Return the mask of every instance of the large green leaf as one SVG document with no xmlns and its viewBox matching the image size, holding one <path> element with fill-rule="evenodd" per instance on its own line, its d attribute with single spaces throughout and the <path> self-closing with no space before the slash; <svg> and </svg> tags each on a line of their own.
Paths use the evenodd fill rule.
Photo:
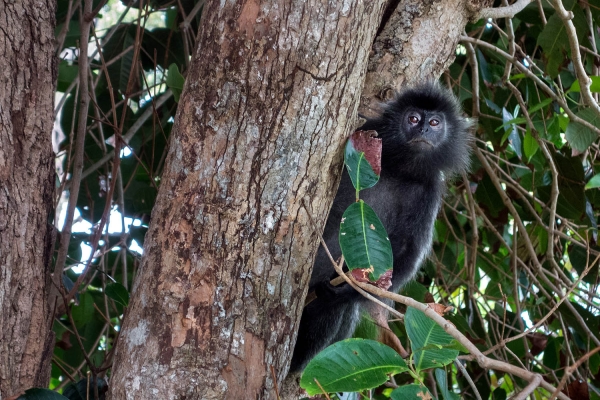
<svg viewBox="0 0 600 400">
<path fill-rule="evenodd" d="M 554 14 L 549 18 L 545 27 L 539 36 L 537 41 L 544 51 L 547 62 L 547 70 L 551 77 L 556 77 L 558 74 L 560 65 L 564 58 L 563 50 L 568 46 L 568 35 L 564 32 L 565 28 L 564 24 L 558 15 Z"/>
<path fill-rule="evenodd" d="M 130 75 L 138 69 L 133 67 L 134 53 L 134 45 L 136 40 L 138 27 L 133 24 L 121 24 L 116 31 L 104 45 L 102 51 L 105 62 L 110 64 L 107 69 L 113 89 L 118 90 L 123 94 L 126 93 Z M 133 81 L 135 85 L 131 91 L 136 91 L 139 87 L 140 81 L 140 77 L 136 77 Z M 142 37 L 146 32 L 142 27 Z"/>
<path fill-rule="evenodd" d="M 566 55 L 570 54 L 569 39 L 569 35 L 567 34 L 565 24 L 557 14 L 553 14 L 548 20 L 546 25 L 538 37 L 537 42 L 544 51 L 543 55 L 547 62 L 547 72 L 553 79 L 557 76 L 560 70 Z M 576 2 L 565 2 L 565 8 L 573 12 L 574 17 L 572 21 L 576 28 L 577 36 L 580 41 L 588 42 L 587 37 L 587 29 L 585 17 L 582 11 L 576 4 Z"/>
<path fill-rule="evenodd" d="M 392 268 L 393 264 L 393 258 L 391 246 L 387 233 L 383 225 L 371 207 L 367 205 L 364 201 L 361 200 L 350 205 L 343 214 L 342 221 L 340 225 L 339 240 L 340 246 L 346 262 L 350 270 L 361 268 L 371 269 L 369 277 L 372 281 L 376 281 L 381 275 Z"/>
<path fill-rule="evenodd" d="M 569 260 L 572 266 L 579 275 L 581 275 L 590 263 L 594 262 L 595 257 L 591 257 L 586 251 L 586 249 L 575 245 L 569 245 L 568 250 Z M 591 268 L 587 275 L 582 280 L 592 285 L 595 284 L 598 278 L 599 270 L 597 263 L 596 266 Z M 592 250 L 599 251 L 598 247 L 594 246 L 593 245 Z"/>
<path fill-rule="evenodd" d="M 444 366 L 450 363 L 457 357 L 459 352 L 457 349 L 458 345 L 456 341 L 449 335 L 442 328 L 420 311 L 408 306 L 405 316 L 405 325 L 413 350 L 413 359 L 416 371 Z"/>
<path fill-rule="evenodd" d="M 72 307 L 72 313 L 73 319 L 78 326 L 84 326 L 93 318 L 95 310 L 94 309 L 94 301 L 90 293 L 91 292 L 85 292 L 80 294 L 80 299 L 79 304 Z"/>
<path fill-rule="evenodd" d="M 127 306 L 129 302 L 129 293 L 125 287 L 121 284 L 117 282 L 107 284 L 105 291 L 106 295 L 110 298 L 124 306 Z"/>
<path fill-rule="evenodd" d="M 586 150 L 597 138 L 597 134 L 589 128 L 576 122 L 571 121 L 567 127 L 565 134 L 566 139 L 575 150 L 582 152 Z M 600 117 L 591 109 L 585 109 L 577 113 L 577 116 L 595 126 L 600 125 Z"/>
<path fill-rule="evenodd" d="M 560 364 L 560 353 L 561 347 L 564 341 L 564 338 L 558 338 L 550 337 L 544 349 L 543 360 L 543 364 L 547 367 L 553 370 L 559 368 Z"/>
<path fill-rule="evenodd" d="M 378 386 L 387 381 L 389 374 L 395 374 L 409 370 L 403 359 L 391 348 L 373 340 L 361 339 L 348 339 L 329 346 L 312 359 L 304 371 L 299 385 L 306 390 L 309 395 L 315 395 L 323 392 L 316 383 L 316 380 L 327 393 L 345 391 L 349 392 L 370 389 Z"/>
<path fill-rule="evenodd" d="M 579 221 L 584 216 L 585 210 L 585 198 L 584 185 L 570 182 L 565 180 L 559 180 L 559 192 L 556 211 L 562 217 Z M 550 200 L 551 190 L 551 186 L 549 185 L 538 187 L 538 193 L 539 197 L 542 201 L 547 202 Z"/>
<path fill-rule="evenodd" d="M 593 333 L 597 334 L 599 331 L 600 319 L 588 310 L 578 303 L 571 301 L 570 304 L 579 316 L 574 315 L 570 308 L 563 301 L 558 309 L 565 323 L 582 337 L 587 337 L 585 326 Z"/>
</svg>

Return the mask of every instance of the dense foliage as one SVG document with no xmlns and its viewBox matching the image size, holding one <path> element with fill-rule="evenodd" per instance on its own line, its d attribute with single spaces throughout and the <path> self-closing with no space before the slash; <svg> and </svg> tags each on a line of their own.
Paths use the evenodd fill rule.
<svg viewBox="0 0 600 400">
<path fill-rule="evenodd" d="M 576 399 L 600 399 L 600 320 L 598 221 L 600 210 L 600 162 L 598 158 L 600 71 L 599 37 L 600 0 L 559 2 L 535 1 L 511 19 L 483 20 L 469 25 L 457 49 L 456 61 L 440 79 L 457 93 L 467 114 L 478 120 L 470 175 L 455 178 L 437 222 L 433 250 L 417 281 L 405 288 L 403 293 L 421 302 L 436 302 L 456 307 L 448 319 L 487 356 L 542 375 L 545 381 Z M 58 70 L 56 139 L 58 180 L 61 202 L 57 198 L 56 226 L 76 212 L 70 241 L 57 243 L 56 251 L 68 250 L 66 265 L 55 265 L 55 270 L 65 269 L 64 284 L 74 298 L 54 325 L 57 340 L 53 358 L 51 389 L 60 389 L 89 375 L 100 379 L 110 374 L 114 346 L 139 261 L 144 236 L 158 188 L 184 75 L 193 51 L 203 2 L 156 0 L 150 3 L 93 1 L 97 12 L 91 36 L 87 74 L 90 100 L 85 127 L 85 142 L 77 141 L 78 121 L 82 116 L 78 55 L 80 28 L 84 23 L 79 1 L 59 0 L 57 12 L 57 52 L 61 57 Z M 435 397 L 491 398 L 500 400 L 523 390 L 529 383 L 511 373 L 483 367 L 463 352 L 459 358 L 470 378 L 450 362 L 442 369 L 420 369 L 415 374 L 399 374 L 388 386 L 367 392 L 376 398 L 388 398 L 395 385 L 423 381 Z M 73 167 L 78 147 L 83 150 L 83 172 L 78 193 L 73 193 Z M 390 326 L 406 346 L 410 332 L 396 320 Z M 76 211 L 66 205 L 67 196 L 77 196 Z M 537 389 L 536 398 L 551 398 L 549 390 Z M 563 6 L 574 18 L 562 18 Z M 369 337 L 367 323 L 360 334 Z M 591 87 L 584 85 L 590 75 Z"/>
</svg>

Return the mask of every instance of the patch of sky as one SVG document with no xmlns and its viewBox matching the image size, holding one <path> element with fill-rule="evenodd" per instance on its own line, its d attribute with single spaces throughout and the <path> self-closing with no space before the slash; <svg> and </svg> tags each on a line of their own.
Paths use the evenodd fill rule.
<svg viewBox="0 0 600 400">
<path fill-rule="evenodd" d="M 121 214 L 115 207 L 111 211 L 109 220 L 104 230 L 104 233 L 115 234 L 119 234 L 123 232 L 122 223 L 124 219 L 125 228 L 124 232 L 128 232 L 131 226 L 138 227 L 142 225 L 142 220 L 126 217 L 123 219 Z M 93 226 L 90 222 L 82 218 L 78 209 L 75 209 L 74 222 L 72 228 L 72 233 L 84 233 L 91 234 Z M 81 241 L 81 263 L 71 269 L 77 273 L 81 273 L 86 263 L 91 256 L 92 247 Z M 128 249 L 141 255 L 144 249 L 133 239 Z M 66 216 L 66 207 L 63 207 L 59 219 L 59 230 L 64 227 Z M 120 247 L 114 247 L 112 251 L 118 251 Z"/>
</svg>

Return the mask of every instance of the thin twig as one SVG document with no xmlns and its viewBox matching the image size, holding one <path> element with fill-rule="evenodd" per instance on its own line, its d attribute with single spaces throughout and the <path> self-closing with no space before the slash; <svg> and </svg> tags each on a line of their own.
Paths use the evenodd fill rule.
<svg viewBox="0 0 600 400">
<path fill-rule="evenodd" d="M 65 221 L 61 234 L 61 239 L 54 270 L 53 283 L 57 288 L 62 288 L 62 272 L 66 262 L 69 245 L 71 237 L 72 228 L 82 177 L 85 137 L 87 129 L 87 117 L 90 98 L 89 90 L 88 69 L 88 43 L 92 24 L 92 20 L 87 18 L 92 9 L 92 0 L 84 0 L 83 10 L 80 13 L 80 52 L 79 57 L 80 105 L 78 111 L 79 116 L 75 144 L 75 152 L 73 163 L 71 185 L 69 192 L 69 198 Z"/>
<path fill-rule="evenodd" d="M 455 359 L 454 362 L 457 368 L 463 375 L 469 384 L 474 393 L 477 400 L 482 400 L 480 393 L 479 393 L 477 388 L 465 367 L 462 364 L 459 359 Z"/>
</svg>

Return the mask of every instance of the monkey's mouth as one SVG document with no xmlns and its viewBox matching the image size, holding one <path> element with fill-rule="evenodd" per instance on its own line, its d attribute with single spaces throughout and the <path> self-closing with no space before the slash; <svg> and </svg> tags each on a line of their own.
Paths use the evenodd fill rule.
<svg viewBox="0 0 600 400">
<path fill-rule="evenodd" d="M 415 144 L 421 146 L 419 147 L 423 147 L 427 146 L 433 148 L 434 146 L 432 142 L 426 139 L 421 137 L 416 137 L 418 138 L 411 139 L 409 142 L 409 144 Z"/>
</svg>

